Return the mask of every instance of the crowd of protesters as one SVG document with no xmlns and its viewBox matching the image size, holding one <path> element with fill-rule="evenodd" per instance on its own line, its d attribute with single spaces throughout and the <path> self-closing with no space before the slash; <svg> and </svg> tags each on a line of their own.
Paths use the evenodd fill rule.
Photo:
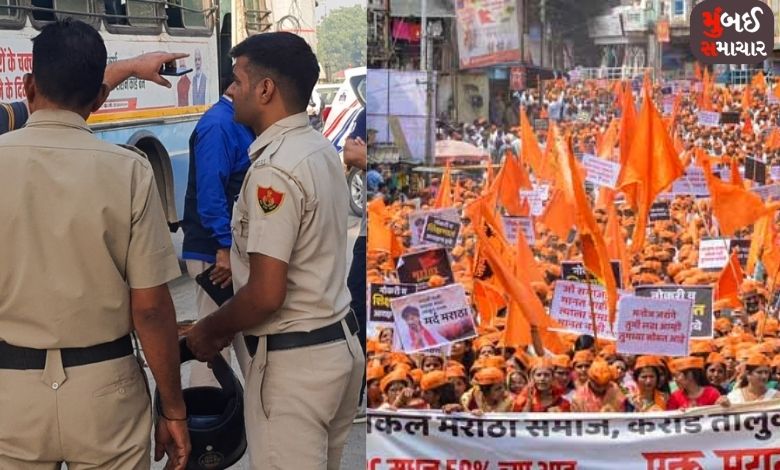
<svg viewBox="0 0 780 470">
<path fill-rule="evenodd" d="M 713 338 L 691 339 L 686 357 L 618 354 L 615 342 L 572 333 L 542 331 L 531 325 L 528 344 L 506 344 L 507 298 L 487 324 L 474 297 L 477 237 L 467 209 L 489 191 L 495 178 L 492 168 L 479 177 L 455 176 L 446 196 L 463 217 L 459 241 L 449 252 L 454 281 L 463 285 L 471 301 L 479 336 L 440 349 L 410 353 L 401 352 L 391 324 L 378 328 L 367 344 L 368 407 L 383 410 L 434 409 L 452 412 L 641 412 L 685 409 L 710 405 L 727 406 L 776 398 L 780 379 L 780 325 L 777 318 L 775 281 L 780 267 L 776 210 L 769 213 L 763 226 L 758 223 L 738 228 L 733 237 L 751 240 L 751 254 L 738 281 L 738 293 L 730 299 L 718 298 L 713 307 Z M 661 114 L 661 103 L 673 101 L 673 109 L 664 109 L 664 121 L 675 151 L 685 168 L 700 165 L 705 158 L 721 178 L 744 189 L 773 184 L 770 168 L 780 164 L 780 85 L 759 75 L 747 86 L 716 86 L 706 71 L 697 70 L 697 77 L 688 82 L 690 87 L 659 81 L 652 84 L 652 100 Z M 546 82 L 541 99 L 538 90 L 523 92 L 517 115 L 525 114 L 531 122 L 552 120 L 569 139 L 575 155 L 590 154 L 618 162 L 623 147 L 621 121 L 628 106 L 640 106 L 643 95 L 631 91 L 631 83 L 588 80 L 573 82 L 561 80 Z M 670 195 L 670 220 L 648 224 L 644 242 L 622 258 L 624 289 L 630 292 L 638 284 L 717 285 L 722 273 L 698 268 L 699 242 L 719 236 L 719 222 L 710 198 L 679 194 Z M 561 279 L 561 261 L 582 259 L 578 236 L 563 237 L 549 226 L 550 218 L 534 217 L 535 241 L 529 244 L 534 259 L 519 268 L 537 271 L 541 276 L 531 283 L 535 294 L 549 311 L 557 279 Z M 529 138 L 518 125 L 506 128 L 481 118 L 470 125 L 440 128 L 436 138 L 465 140 L 490 150 L 495 162 L 515 158 L 537 183 L 545 182 L 545 175 L 533 170 L 525 155 Z M 622 196 L 608 198 L 593 191 L 588 194 L 598 226 L 604 233 L 612 222 L 617 226 L 621 244 L 631 247 L 636 240 L 637 208 Z M 379 205 L 403 252 L 413 251 L 408 215 L 417 210 L 438 207 L 434 191 L 426 201 L 370 201 Z M 369 283 L 398 283 L 395 270 L 398 252 L 372 248 L 370 231 L 367 273 Z M 738 122 L 709 127 L 699 124 L 698 112 L 703 110 L 738 114 Z M 544 159 L 555 159 L 547 129 L 537 129 L 533 136 L 545 150 Z M 750 160 L 765 165 L 766 171 L 760 178 L 746 170 Z M 497 214 L 512 212 L 498 204 Z M 430 279 L 430 287 L 437 287 L 439 279 Z M 517 104 L 516 98 L 503 108 Z"/>
</svg>

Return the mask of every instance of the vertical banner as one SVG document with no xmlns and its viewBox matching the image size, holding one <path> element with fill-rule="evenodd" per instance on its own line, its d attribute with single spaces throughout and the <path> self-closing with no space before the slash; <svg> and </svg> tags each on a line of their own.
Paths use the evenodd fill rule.
<svg viewBox="0 0 780 470">
<path fill-rule="evenodd" d="M 456 0 L 456 7 L 458 47 L 461 69 L 481 67 L 501 63 L 522 61 L 522 56 L 519 43 L 518 22 L 516 11 L 517 5 L 516 0 L 494 0 L 488 1 Z"/>
</svg>

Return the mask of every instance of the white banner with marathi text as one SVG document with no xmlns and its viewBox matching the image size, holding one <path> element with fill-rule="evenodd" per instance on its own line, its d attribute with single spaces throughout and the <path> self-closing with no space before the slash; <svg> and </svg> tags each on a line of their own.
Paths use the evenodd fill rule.
<svg viewBox="0 0 780 470">
<path fill-rule="evenodd" d="M 769 402 L 736 406 L 726 409 L 719 406 L 701 408 L 687 412 L 574 414 L 565 413 L 490 414 L 480 417 L 465 414 L 445 415 L 439 412 L 404 411 L 393 413 L 370 412 L 367 420 L 366 470 L 615 470 L 638 469 L 666 470 L 679 469 L 743 469 L 768 470 L 780 468 L 780 399 Z"/>
</svg>

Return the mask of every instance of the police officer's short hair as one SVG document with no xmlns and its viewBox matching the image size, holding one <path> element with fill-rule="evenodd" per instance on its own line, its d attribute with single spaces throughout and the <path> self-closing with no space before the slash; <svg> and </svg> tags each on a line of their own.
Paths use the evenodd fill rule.
<svg viewBox="0 0 780 470">
<path fill-rule="evenodd" d="M 103 82 L 107 59 L 106 47 L 99 33 L 92 26 L 80 21 L 68 18 L 47 24 L 33 40 L 33 74 L 37 90 L 48 99 L 60 105 L 72 108 L 79 108 L 89 105 L 98 95 Z"/>
<path fill-rule="evenodd" d="M 320 71 L 316 56 L 309 45 L 300 36 L 286 32 L 271 32 L 250 36 L 232 49 L 230 53 L 232 58 L 246 57 L 251 65 L 259 70 L 260 74 L 269 76 L 280 89 L 281 94 L 286 104 L 294 110 L 301 112 L 305 111 L 315 85 L 319 77 Z"/>
</svg>

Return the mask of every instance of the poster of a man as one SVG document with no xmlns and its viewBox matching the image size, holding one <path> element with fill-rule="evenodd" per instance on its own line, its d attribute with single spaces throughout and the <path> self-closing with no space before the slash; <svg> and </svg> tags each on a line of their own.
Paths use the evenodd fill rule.
<svg viewBox="0 0 780 470">
<path fill-rule="evenodd" d="M 397 334 L 402 349 L 408 353 L 445 346 L 451 343 L 476 336 L 476 329 L 471 310 L 462 285 L 456 284 L 423 291 L 390 300 Z"/>
<path fill-rule="evenodd" d="M 202 69 L 202 56 L 199 48 L 194 51 L 195 73 L 192 80 L 192 105 L 202 105 L 206 104 L 207 78 Z"/>
</svg>

